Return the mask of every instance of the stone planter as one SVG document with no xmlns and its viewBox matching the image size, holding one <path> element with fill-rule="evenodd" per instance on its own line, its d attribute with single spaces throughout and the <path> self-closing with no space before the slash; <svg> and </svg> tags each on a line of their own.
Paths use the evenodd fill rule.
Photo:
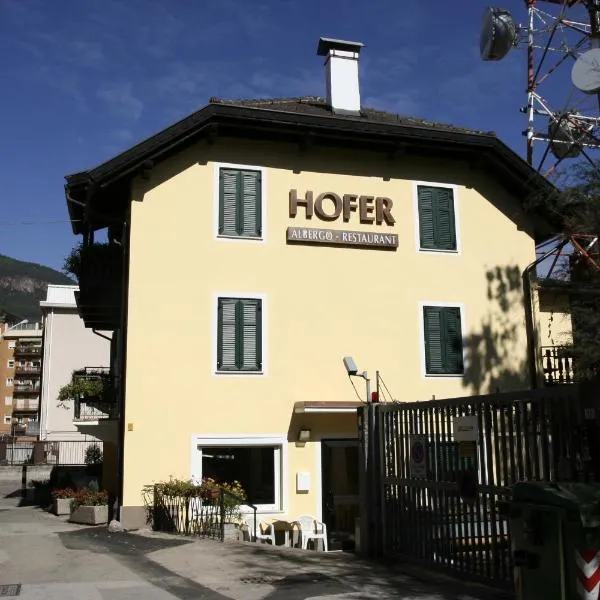
<svg viewBox="0 0 600 600">
<path fill-rule="evenodd" d="M 70 522 L 89 525 L 96 525 L 108 523 L 108 505 L 101 505 L 99 506 L 79 506 L 75 508 L 71 514 Z"/>
<path fill-rule="evenodd" d="M 55 498 L 53 501 L 52 512 L 58 516 L 67 515 L 71 514 L 71 507 L 73 500 L 72 498 Z"/>
<path fill-rule="evenodd" d="M 231 523 L 224 523 L 224 541 L 240 541 L 240 530 L 237 524 Z"/>
</svg>

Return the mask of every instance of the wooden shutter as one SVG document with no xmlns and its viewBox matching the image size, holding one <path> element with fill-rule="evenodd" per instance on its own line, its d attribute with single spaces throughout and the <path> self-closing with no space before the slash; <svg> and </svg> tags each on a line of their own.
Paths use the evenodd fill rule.
<svg viewBox="0 0 600 600">
<path fill-rule="evenodd" d="M 261 172 L 229 169 L 221 169 L 219 180 L 219 233 L 223 235 L 253 237 L 260 237 L 262 233 L 262 205 Z"/>
<path fill-rule="evenodd" d="M 434 307 L 428 306 L 423 309 L 426 369 L 426 374 L 463 374 L 463 351 L 460 307 Z"/>
<path fill-rule="evenodd" d="M 253 237 L 259 237 L 261 234 L 261 206 L 262 202 L 261 195 L 261 173 L 258 171 L 240 171 L 241 187 L 241 196 L 242 216 L 240 226 L 239 234 L 244 236 Z"/>
<path fill-rule="evenodd" d="M 447 250 L 456 250 L 456 238 L 453 193 L 452 189 L 446 188 L 436 188 L 435 217 L 436 243 L 436 248 Z"/>
<path fill-rule="evenodd" d="M 261 301 L 254 299 L 242 299 L 220 298 L 218 302 L 217 365 L 218 370 L 255 371 L 262 369 L 262 320 Z"/>
<path fill-rule="evenodd" d="M 426 249 L 435 249 L 434 212 L 434 203 L 433 188 L 428 187 L 418 186 L 418 200 L 420 247 Z"/>
<path fill-rule="evenodd" d="M 224 298 L 220 298 L 218 303 L 217 362 L 217 369 L 222 370 L 232 370 L 236 369 L 236 310 L 237 301 L 234 299 Z"/>
<path fill-rule="evenodd" d="M 238 235 L 238 171 L 226 169 L 221 169 L 219 180 L 219 233 L 223 235 L 229 235 L 233 236 Z"/>
<path fill-rule="evenodd" d="M 418 186 L 418 200 L 420 247 L 424 249 L 453 250 L 457 249 L 454 209 L 453 189 L 440 187 Z"/>
<path fill-rule="evenodd" d="M 423 311 L 424 325 L 424 334 L 426 365 L 426 374 L 439 374 L 444 372 L 443 369 L 444 364 L 443 360 L 442 325 L 442 309 L 438 307 L 424 307 Z"/>
<path fill-rule="evenodd" d="M 261 330 L 262 326 L 261 319 L 261 300 L 244 300 L 240 302 L 242 322 L 241 320 L 242 340 L 240 347 L 240 356 L 239 367 L 243 370 L 260 370 L 262 367 Z"/>
<path fill-rule="evenodd" d="M 445 335 L 444 340 L 444 369 L 446 373 L 457 374 L 463 373 L 463 349 L 461 319 L 460 308 L 456 307 L 448 307 L 443 309 L 444 325 L 444 331 Z"/>
</svg>

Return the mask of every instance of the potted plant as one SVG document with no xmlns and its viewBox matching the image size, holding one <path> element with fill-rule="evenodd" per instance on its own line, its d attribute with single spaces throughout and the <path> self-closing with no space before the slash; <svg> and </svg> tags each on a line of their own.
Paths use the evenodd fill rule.
<svg viewBox="0 0 600 600">
<path fill-rule="evenodd" d="M 73 500 L 70 521 L 76 523 L 91 525 L 96 525 L 108 523 L 108 492 L 105 490 L 98 490 L 91 487 L 86 487 L 75 493 Z"/>
<path fill-rule="evenodd" d="M 52 507 L 52 511 L 56 516 L 67 515 L 71 513 L 72 504 L 76 493 L 74 489 L 68 488 L 54 490 L 51 494 L 53 500 Z"/>
</svg>

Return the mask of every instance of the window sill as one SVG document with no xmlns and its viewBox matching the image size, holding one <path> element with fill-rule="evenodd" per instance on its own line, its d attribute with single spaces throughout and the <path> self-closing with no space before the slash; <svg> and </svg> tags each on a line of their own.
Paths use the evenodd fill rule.
<svg viewBox="0 0 600 600">
<path fill-rule="evenodd" d="M 215 237 L 219 240 L 236 241 L 262 242 L 266 241 L 265 240 L 264 236 L 259 237 L 249 236 L 238 236 L 219 234 Z"/>
<path fill-rule="evenodd" d="M 247 371 L 225 370 L 214 370 L 213 375 L 224 376 L 230 375 L 233 376 L 261 376 L 265 374 L 264 370 L 256 371 Z"/>
<path fill-rule="evenodd" d="M 451 250 L 441 249 L 422 248 L 418 248 L 418 252 L 421 253 L 444 254 L 454 255 L 458 255 L 460 253 L 458 249 Z"/>
<path fill-rule="evenodd" d="M 433 379 L 442 378 L 452 378 L 454 379 L 459 378 L 463 378 L 465 375 L 464 371 L 463 373 L 449 374 L 425 373 L 425 378 L 435 378 Z"/>
</svg>

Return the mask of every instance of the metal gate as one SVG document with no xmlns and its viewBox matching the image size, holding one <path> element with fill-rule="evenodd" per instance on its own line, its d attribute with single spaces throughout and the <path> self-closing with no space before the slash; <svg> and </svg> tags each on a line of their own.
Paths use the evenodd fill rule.
<svg viewBox="0 0 600 600">
<path fill-rule="evenodd" d="M 380 510 L 374 510 L 370 525 L 378 528 L 376 553 L 389 557 L 399 557 L 459 573 L 464 577 L 483 580 L 503 588 L 512 588 L 512 571 L 509 528 L 501 503 L 509 498 L 512 483 L 522 480 L 581 481 L 598 479 L 600 432 L 595 400 L 575 385 L 529 391 L 423 402 L 371 405 L 373 420 L 371 456 L 375 473 L 373 501 Z M 463 422 L 467 425 L 459 436 L 455 436 L 453 427 Z M 456 437 L 468 438 L 475 441 L 457 442 Z"/>
</svg>

